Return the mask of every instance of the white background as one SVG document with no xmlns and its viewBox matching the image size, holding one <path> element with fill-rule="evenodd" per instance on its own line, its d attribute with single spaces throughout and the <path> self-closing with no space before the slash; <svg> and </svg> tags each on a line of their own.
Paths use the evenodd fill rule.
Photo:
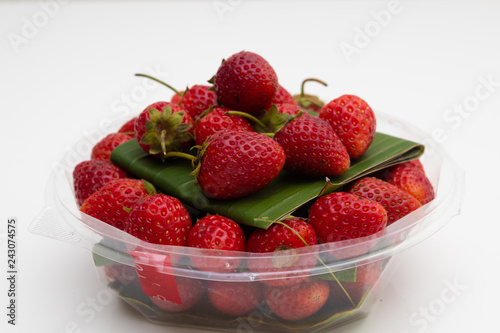
<svg viewBox="0 0 500 333">
<path fill-rule="evenodd" d="M 45 185 L 54 163 L 74 144 L 102 126 L 102 119 L 131 118 L 149 103 L 170 98 L 172 93 L 163 87 L 144 88 L 142 79 L 132 76 L 137 72 L 154 73 L 180 89 L 188 85 L 203 84 L 214 74 L 222 58 L 244 49 L 261 54 L 273 65 L 283 86 L 296 94 L 304 77 L 317 77 L 329 82 L 328 89 L 311 83 L 309 90 L 329 100 L 346 93 L 358 94 L 375 109 L 404 120 L 435 136 L 466 174 L 462 213 L 431 238 L 406 251 L 390 285 L 384 291 L 370 315 L 364 319 L 339 328 L 334 332 L 456 332 L 489 331 L 497 326 L 499 293 L 498 270 L 500 219 L 498 215 L 498 125 L 500 121 L 500 19 L 500 3 L 496 1 L 257 1 L 243 0 L 171 1 L 47 1 L 1 1 L 0 6 L 0 141 L 1 149 L 0 220 L 3 234 L 9 217 L 18 218 L 18 326 L 6 325 L 6 278 L 0 273 L 0 325 L 2 332 L 64 332 L 67 323 L 75 322 L 81 332 L 195 332 L 188 329 L 161 327 L 150 324 L 127 305 L 115 298 L 103 305 L 91 320 L 78 314 L 77 309 L 102 293 L 103 287 L 98 280 L 88 250 L 29 233 L 28 226 L 45 206 L 44 195 Z M 460 286 L 453 301 L 433 312 L 451 283 Z M 6 246 L 3 238 L 0 253 L 2 271 L 6 271 Z M 420 314 L 430 308 L 429 318 Z"/>
</svg>

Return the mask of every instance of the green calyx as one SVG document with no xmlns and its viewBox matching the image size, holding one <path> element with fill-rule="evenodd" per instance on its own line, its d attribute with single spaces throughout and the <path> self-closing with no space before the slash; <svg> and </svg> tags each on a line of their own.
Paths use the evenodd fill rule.
<svg viewBox="0 0 500 333">
<path fill-rule="evenodd" d="M 208 138 L 202 146 L 193 146 L 192 149 L 197 149 L 197 155 L 195 156 L 187 153 L 179 152 L 171 151 L 173 152 L 168 152 L 165 156 L 165 158 L 173 158 L 173 157 L 185 159 L 190 160 L 193 170 L 190 174 L 196 178 L 197 178 L 198 175 L 200 171 L 202 158 L 208 146 L 208 140 L 209 142 Z"/>
<path fill-rule="evenodd" d="M 318 79 L 312 78 L 307 78 L 302 82 L 301 89 L 301 93 L 293 96 L 293 97 L 299 106 L 309 111 L 321 109 L 325 103 L 318 97 L 314 95 L 306 94 L 305 91 L 305 84 L 308 82 L 316 82 L 321 84 L 326 87 L 327 83 Z M 313 115 L 317 115 L 314 112 Z"/>
<path fill-rule="evenodd" d="M 210 141 L 211 141 L 209 136 L 205 141 L 202 146 L 195 146 L 192 148 L 198 149 L 197 155 L 194 159 L 190 160 L 192 161 L 193 171 L 189 174 L 195 177 L 195 179 L 197 179 L 201 169 L 202 159 L 203 161 L 203 156 L 205 153 L 209 145 Z"/>
<path fill-rule="evenodd" d="M 149 195 L 153 195 L 158 193 L 154 185 L 151 183 L 143 179 L 143 184 L 148 194 Z"/>
<path fill-rule="evenodd" d="M 225 114 L 232 115 L 236 115 L 241 116 L 248 120 L 253 126 L 256 132 L 264 134 L 271 137 L 281 129 L 285 125 L 289 122 L 292 116 L 286 113 L 279 113 L 277 108 L 275 104 L 273 104 L 272 107 L 259 118 L 256 117 L 244 112 L 238 111 L 229 111 Z"/>
<path fill-rule="evenodd" d="M 283 127 L 284 127 L 292 116 L 286 113 L 279 113 L 277 107 L 274 103 L 269 110 L 260 118 L 261 122 L 265 125 L 263 126 L 265 127 L 255 126 L 257 132 L 266 133 L 276 133 Z"/>
<path fill-rule="evenodd" d="M 190 124 L 182 123 L 184 116 L 184 112 L 179 112 L 173 113 L 170 105 L 167 105 L 163 111 L 161 112 L 155 109 L 150 109 L 149 112 L 150 119 L 146 123 L 146 131 L 141 138 L 140 143 L 150 145 L 149 154 L 154 155 L 159 155 L 163 160 L 168 152 L 177 151 L 177 152 L 184 150 L 181 144 L 189 141 L 193 139 L 192 135 L 188 132 L 192 127 Z"/>
</svg>

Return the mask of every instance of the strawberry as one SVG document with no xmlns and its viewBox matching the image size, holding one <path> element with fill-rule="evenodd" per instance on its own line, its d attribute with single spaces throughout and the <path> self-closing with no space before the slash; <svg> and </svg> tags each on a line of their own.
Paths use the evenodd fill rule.
<svg viewBox="0 0 500 333">
<path fill-rule="evenodd" d="M 223 130 L 233 130 L 254 131 L 252 126 L 244 117 L 237 115 L 229 115 L 225 113 L 231 110 L 223 107 L 214 107 L 209 113 L 202 117 L 198 118 L 195 128 L 195 134 L 196 144 L 201 146 L 207 138 L 216 132 Z"/>
<path fill-rule="evenodd" d="M 135 122 L 137 117 L 135 117 L 131 119 L 123 124 L 118 131 L 118 133 L 122 133 L 134 136 L 134 130 Z"/>
<path fill-rule="evenodd" d="M 151 301 L 157 306 L 163 310 L 170 312 L 179 312 L 187 310 L 191 308 L 199 302 L 202 297 L 204 293 L 205 288 L 202 280 L 184 277 L 175 275 L 175 283 L 180 297 L 181 303 L 177 303 L 155 296 L 150 297 Z"/>
<path fill-rule="evenodd" d="M 393 223 L 421 206 L 420 202 L 414 197 L 412 195 L 389 183 L 374 177 L 365 177 L 358 180 L 350 187 L 349 192 L 358 196 L 375 201 L 383 206 L 387 212 L 387 226 Z"/>
<path fill-rule="evenodd" d="M 242 197 L 255 193 L 267 185 L 278 176 L 282 169 L 285 161 L 285 153 L 277 142 L 263 134 L 247 131 L 221 131 L 213 134 L 200 151 L 199 164 L 194 173 L 200 186 L 208 197 L 223 199 L 230 199 Z"/>
<path fill-rule="evenodd" d="M 264 285 L 263 290 L 264 299 L 266 300 L 268 305 L 275 315 L 285 320 L 292 321 L 300 320 L 310 316 L 320 310 L 325 304 L 328 299 L 330 288 L 327 281 L 309 279 L 291 286 L 285 286 L 279 287 Z"/>
<path fill-rule="evenodd" d="M 343 95 L 323 106 L 320 112 L 319 117 L 328 121 L 339 137 L 345 146 L 352 160 L 358 158 L 366 151 L 373 141 L 376 129 L 376 121 L 374 113 L 369 105 L 362 99 L 353 95 Z"/>
<path fill-rule="evenodd" d="M 119 145 L 132 139 L 133 137 L 130 135 L 122 133 L 111 133 L 106 136 L 93 146 L 91 153 L 91 159 L 96 160 L 110 162 L 110 156 L 113 150 Z"/>
<path fill-rule="evenodd" d="M 400 163 L 406 167 L 410 167 L 415 168 L 425 173 L 424 167 L 419 159 L 413 159 L 415 160 L 411 160 L 403 163 Z"/>
<path fill-rule="evenodd" d="M 313 227 L 319 239 L 320 243 L 325 243 L 358 238 L 374 234 L 384 229 L 387 223 L 387 213 L 383 206 L 376 202 L 368 199 L 362 198 L 350 193 L 340 192 L 334 192 L 321 197 L 315 201 L 311 207 L 309 215 L 309 222 Z"/>
<path fill-rule="evenodd" d="M 207 215 L 201 219 L 194 225 L 189 234 L 187 242 L 188 247 L 228 251 L 245 251 L 246 241 L 244 233 L 242 229 L 237 223 L 230 219 L 219 215 Z M 194 267 L 202 271 L 229 272 L 235 270 L 239 265 L 242 259 L 230 259 L 222 258 L 225 254 L 221 258 L 217 257 L 213 258 L 207 258 L 207 256 L 199 257 L 193 256 L 191 259 Z"/>
<path fill-rule="evenodd" d="M 316 265 L 316 257 L 307 255 L 296 256 L 297 253 L 292 251 L 283 252 L 284 250 L 297 249 L 318 244 L 316 233 L 310 224 L 299 218 L 288 218 L 278 223 L 274 223 L 267 229 L 255 229 L 248 238 L 246 250 L 253 253 L 273 253 L 276 255 L 270 260 L 262 258 L 255 260 L 248 259 L 247 264 L 250 270 L 256 273 L 267 272 L 279 272 L 279 279 L 264 279 L 260 281 L 266 284 L 276 286 L 281 286 L 290 285 L 298 283 L 306 278 L 307 274 L 304 275 L 303 271 L 310 269 Z"/>
<path fill-rule="evenodd" d="M 277 223 L 273 223 L 269 228 L 265 229 L 256 228 L 252 232 L 248 239 L 246 249 L 248 252 L 259 253 L 264 253 L 273 252 L 277 250 L 281 250 L 293 248 L 300 248 L 309 245 L 316 245 L 318 241 L 314 230 L 310 224 L 304 220 L 299 218 L 288 218 Z"/>
<path fill-rule="evenodd" d="M 183 90 L 176 93 L 171 97 L 170 102 L 171 104 L 180 105 L 180 103 L 184 93 L 184 91 Z"/>
<path fill-rule="evenodd" d="M 231 114 L 238 113 L 250 120 L 252 124 L 255 131 L 260 133 L 264 133 L 267 135 L 273 135 L 276 133 L 287 124 L 287 122 L 300 112 L 298 108 L 292 104 L 273 104 L 270 108 L 261 114 L 261 116 L 257 118 L 246 113 L 242 112 L 237 112 L 231 111 Z"/>
<path fill-rule="evenodd" d="M 221 105 L 231 109 L 246 112 L 256 116 L 271 106 L 273 99 L 278 91 L 278 79 L 274 70 L 271 66 L 264 58 L 257 54 L 246 51 L 242 51 L 233 55 L 223 62 L 218 69 L 213 79 L 213 86 L 217 96 Z"/>
<path fill-rule="evenodd" d="M 242 316 L 248 314 L 258 306 L 262 301 L 262 293 L 260 284 L 256 282 L 242 282 L 220 281 L 209 281 L 207 287 L 207 295 L 212 305 L 218 310 L 225 314 L 233 316 Z"/>
<path fill-rule="evenodd" d="M 298 107 L 296 103 L 277 103 L 276 106 L 278 110 L 278 113 L 282 113 L 287 114 L 294 116 L 298 115 L 301 109 L 302 108 Z"/>
<path fill-rule="evenodd" d="M 87 160 L 89 161 L 84 161 L 75 166 L 73 173 L 73 182 L 75 194 L 78 206 L 81 206 L 86 199 L 92 194 L 97 191 L 110 181 L 115 179 L 127 177 L 127 174 L 117 166 L 109 162 L 94 160 Z"/>
<path fill-rule="evenodd" d="M 279 85 L 278 84 L 278 89 L 276 94 L 273 99 L 272 98 L 271 104 L 283 104 L 281 103 L 291 104 L 295 105 L 297 108 L 297 103 L 293 97 L 283 86 Z"/>
<path fill-rule="evenodd" d="M 330 281 L 330 289 L 331 289 L 329 301 L 337 305 L 347 305 L 352 306 L 346 294 L 347 293 L 355 305 L 359 304 L 364 295 L 371 289 L 381 276 L 383 269 L 382 262 L 377 261 L 367 264 L 361 265 L 356 267 L 356 276 L 355 281 L 341 281 L 340 283 L 345 290 L 342 289 L 337 281 L 333 280 Z"/>
<path fill-rule="evenodd" d="M 195 120 L 205 111 L 211 107 L 217 105 L 217 97 L 214 91 L 210 89 L 211 87 L 207 85 L 194 85 L 188 89 L 184 92 L 179 104 L 182 108 L 186 110 L 193 119 Z"/>
<path fill-rule="evenodd" d="M 189 213 L 179 200 L 173 197 L 164 194 L 158 193 L 143 198 L 132 207 L 125 221 L 125 227 L 124 231 L 144 241 L 155 244 L 185 246 L 187 243 L 187 238 L 192 226 L 192 222 Z"/>
<path fill-rule="evenodd" d="M 151 155 L 163 158 L 167 152 L 174 151 L 182 151 L 187 149 L 193 144 L 194 122 L 190 115 L 185 112 L 180 106 L 166 102 L 157 102 L 150 105 L 143 110 L 137 118 L 135 125 L 135 137 L 143 149 Z"/>
<path fill-rule="evenodd" d="M 309 176 L 341 175 L 349 169 L 350 163 L 350 158 L 344 146 L 329 124 L 325 121 L 319 118 L 303 113 L 284 126 L 273 138 L 284 148 L 286 156 L 285 168 L 288 172 Z"/>
<path fill-rule="evenodd" d="M 423 205 L 433 200 L 435 196 L 435 193 L 432 184 L 426 175 L 422 165 L 419 161 L 410 161 L 393 166 L 383 173 L 383 179 L 414 196 Z"/>
<path fill-rule="evenodd" d="M 107 182 L 101 189 L 94 193 L 86 199 L 80 208 L 80 211 L 97 219 L 113 226 L 121 230 L 125 229 L 125 221 L 129 213 L 129 209 L 138 201 L 142 198 L 148 196 L 152 191 L 149 183 L 142 180 L 123 178 Z"/>
</svg>

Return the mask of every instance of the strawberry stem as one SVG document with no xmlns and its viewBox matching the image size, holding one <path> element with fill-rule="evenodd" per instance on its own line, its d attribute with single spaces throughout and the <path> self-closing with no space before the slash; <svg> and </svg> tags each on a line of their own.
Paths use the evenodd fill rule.
<svg viewBox="0 0 500 333">
<path fill-rule="evenodd" d="M 148 78 L 161 84 L 167 87 L 173 91 L 177 95 L 182 97 L 184 95 L 180 93 L 180 92 L 170 85 L 160 80 L 149 75 L 137 73 L 136 72 L 135 76 Z"/>
<path fill-rule="evenodd" d="M 195 121 L 194 126 L 196 127 L 199 121 L 209 113 L 212 111 L 215 106 L 213 105 L 211 105 L 211 106 L 200 114 Z"/>
<path fill-rule="evenodd" d="M 164 157 L 167 153 L 166 147 L 165 143 L 165 140 L 167 132 L 164 128 L 161 132 L 160 139 L 160 143 L 163 155 Z"/>
<path fill-rule="evenodd" d="M 172 151 L 165 154 L 165 158 L 172 157 L 178 157 L 187 159 L 191 161 L 195 161 L 196 159 L 196 157 L 190 154 L 179 152 Z"/>
<path fill-rule="evenodd" d="M 301 96 L 304 97 L 305 93 L 304 91 L 305 83 L 311 81 L 319 83 L 325 86 L 325 87 L 329 85 L 323 81 L 315 78 L 307 78 L 302 82 L 301 89 Z"/>
<path fill-rule="evenodd" d="M 227 115 L 238 115 L 243 117 L 262 127 L 262 128 L 266 128 L 266 127 L 260 120 L 253 116 L 245 112 L 237 111 L 228 111 L 224 113 Z"/>
</svg>

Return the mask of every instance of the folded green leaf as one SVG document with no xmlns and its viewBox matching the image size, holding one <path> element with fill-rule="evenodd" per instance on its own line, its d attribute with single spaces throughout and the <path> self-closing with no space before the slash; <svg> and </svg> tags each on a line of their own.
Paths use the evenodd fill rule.
<svg viewBox="0 0 500 333">
<path fill-rule="evenodd" d="M 133 263 L 134 261 L 132 257 L 127 253 L 126 248 L 121 244 L 115 243 L 105 244 L 110 243 L 103 239 L 101 242 L 94 244 L 92 251 L 92 255 L 94 263 L 96 267 L 113 265 L 117 265 L 121 264 L 125 262 Z"/>
<path fill-rule="evenodd" d="M 328 178 L 308 178 L 290 174 L 284 171 L 270 184 L 255 194 L 247 197 L 230 200 L 213 199 L 206 197 L 200 187 L 195 184 L 195 178 L 191 175 L 192 167 L 190 162 L 182 159 L 167 159 L 164 163 L 159 159 L 149 156 L 138 144 L 136 140 L 131 140 L 117 147 L 111 155 L 111 161 L 135 177 L 144 179 L 152 183 L 158 191 L 176 197 L 184 203 L 196 209 L 210 213 L 223 215 L 240 223 L 261 228 L 267 228 L 272 222 L 292 213 L 298 208 L 322 195 L 329 193 L 354 180 L 392 165 L 420 157 L 424 149 L 423 145 L 414 142 L 377 132 L 372 144 L 363 156 L 352 161 L 350 169 L 341 176 Z"/>
</svg>

